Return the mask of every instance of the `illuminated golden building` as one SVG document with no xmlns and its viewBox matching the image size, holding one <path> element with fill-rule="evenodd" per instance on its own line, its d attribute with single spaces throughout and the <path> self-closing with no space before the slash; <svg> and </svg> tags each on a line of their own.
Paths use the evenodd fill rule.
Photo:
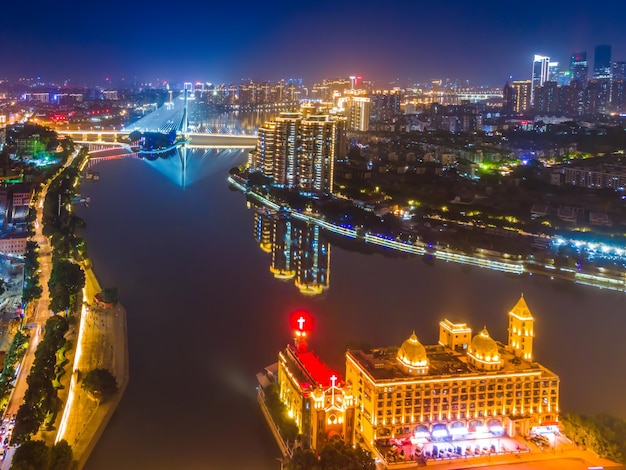
<svg viewBox="0 0 626 470">
<path fill-rule="evenodd" d="M 264 126 L 259 128 L 257 132 L 257 146 L 253 150 L 249 152 L 248 159 L 248 163 L 249 167 L 262 171 L 265 176 L 273 177 L 274 173 L 274 157 L 276 149 L 275 146 L 276 122 L 266 122 Z"/>
<path fill-rule="evenodd" d="M 338 106 L 346 116 L 347 129 L 353 131 L 365 131 L 369 130 L 369 125 L 371 109 L 371 101 L 369 97 L 365 96 L 358 96 L 354 91 L 345 96 L 338 98 Z"/>
<path fill-rule="evenodd" d="M 508 328 L 509 338 L 508 344 L 510 349 L 517 357 L 532 361 L 532 348 L 534 333 L 534 319 L 522 295 L 518 302 L 509 313 L 509 326 Z"/>
<path fill-rule="evenodd" d="M 310 319 L 306 313 L 295 315 L 292 321 L 294 333 L 294 345 L 289 345 L 279 354 L 278 367 L 278 380 L 280 399 L 286 405 L 288 414 L 296 423 L 302 436 L 302 441 L 305 446 L 319 451 L 326 442 L 336 435 L 349 442 L 353 434 L 354 412 L 353 399 L 340 374 L 332 370 L 312 351 L 308 350 L 307 340 L 310 330 L 309 325 Z"/>
<path fill-rule="evenodd" d="M 365 442 L 373 449 L 378 439 L 399 438 L 468 439 L 489 436 L 528 434 L 535 427 L 556 425 L 559 413 L 559 377 L 545 367 L 533 361 L 532 352 L 534 321 L 523 296 L 509 313 L 508 345 L 493 340 L 485 327 L 472 338 L 470 327 L 445 320 L 440 323 L 439 344 L 423 346 L 414 333 L 398 348 L 380 348 L 369 351 L 349 350 L 346 355 L 346 382 L 351 385 L 356 407 L 355 426 L 355 442 Z"/>
<path fill-rule="evenodd" d="M 295 189 L 302 193 L 312 195 L 329 194 L 333 192 L 334 163 L 344 149 L 345 120 L 325 114 L 308 114 L 311 109 L 305 108 L 306 118 L 299 112 L 282 113 L 275 120 L 266 122 L 264 126 L 259 129 L 256 148 L 250 152 L 248 162 L 251 171 L 261 171 L 264 175 L 272 178 L 274 186 Z"/>
<path fill-rule="evenodd" d="M 529 110 L 531 106 L 532 88 L 532 82 L 529 80 L 520 80 L 512 82 L 511 86 L 514 92 L 513 103 L 513 111 L 516 113 L 523 113 Z"/>
</svg>

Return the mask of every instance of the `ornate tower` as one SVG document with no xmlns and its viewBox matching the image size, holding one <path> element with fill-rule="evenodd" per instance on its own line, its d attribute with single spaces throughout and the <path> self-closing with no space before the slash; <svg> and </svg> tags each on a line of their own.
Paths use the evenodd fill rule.
<svg viewBox="0 0 626 470">
<path fill-rule="evenodd" d="M 509 313 L 508 342 L 508 348 L 518 357 L 531 361 L 533 358 L 532 351 L 534 332 L 534 320 L 522 294 L 519 300 Z"/>
</svg>

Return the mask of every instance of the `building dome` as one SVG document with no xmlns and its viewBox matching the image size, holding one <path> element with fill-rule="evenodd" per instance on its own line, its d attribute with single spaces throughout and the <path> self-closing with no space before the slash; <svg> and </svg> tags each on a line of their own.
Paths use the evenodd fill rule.
<svg viewBox="0 0 626 470">
<path fill-rule="evenodd" d="M 398 352 L 397 356 L 400 361 L 408 366 L 423 367 L 427 365 L 427 356 L 425 348 L 419 341 L 414 331 L 409 338 L 403 342 Z"/>
<path fill-rule="evenodd" d="M 495 362 L 499 361 L 499 355 L 497 343 L 490 336 L 485 326 L 472 340 L 470 348 L 470 352 L 479 359 L 489 362 Z"/>
</svg>

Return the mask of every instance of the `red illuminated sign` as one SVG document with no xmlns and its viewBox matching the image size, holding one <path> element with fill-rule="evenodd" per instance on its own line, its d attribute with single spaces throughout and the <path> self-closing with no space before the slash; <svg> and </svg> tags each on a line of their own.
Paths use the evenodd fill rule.
<svg viewBox="0 0 626 470">
<path fill-rule="evenodd" d="M 312 330 L 313 323 L 312 318 L 306 311 L 299 310 L 292 313 L 290 317 L 290 324 L 292 329 L 297 331 L 308 332 Z"/>
</svg>

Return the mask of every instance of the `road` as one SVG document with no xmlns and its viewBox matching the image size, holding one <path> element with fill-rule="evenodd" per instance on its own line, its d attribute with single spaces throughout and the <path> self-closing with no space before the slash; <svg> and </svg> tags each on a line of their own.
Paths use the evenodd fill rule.
<svg viewBox="0 0 626 470">
<path fill-rule="evenodd" d="M 24 396 L 27 389 L 26 379 L 30 373 L 34 359 L 36 349 L 43 336 L 42 331 L 46 321 L 50 318 L 48 280 L 49 282 L 52 265 L 51 249 L 48 239 L 43 233 L 43 206 L 49 186 L 49 181 L 44 186 L 37 201 L 34 201 L 36 208 L 36 220 L 34 224 L 35 233 L 31 240 L 36 241 L 39 246 L 40 273 L 39 280 L 42 287 L 42 295 L 38 300 L 28 305 L 25 314 L 24 324 L 31 325 L 29 345 L 21 364 L 12 393 L 2 420 L 9 420 L 18 410 L 24 401 Z M 3 459 L 0 470 L 10 469 L 11 457 Z M 66 162 L 62 169 L 68 167 L 79 152 L 75 151 Z M 12 456 L 12 450 L 8 454 Z M 8 436 L 10 440 L 10 432 Z"/>
</svg>

